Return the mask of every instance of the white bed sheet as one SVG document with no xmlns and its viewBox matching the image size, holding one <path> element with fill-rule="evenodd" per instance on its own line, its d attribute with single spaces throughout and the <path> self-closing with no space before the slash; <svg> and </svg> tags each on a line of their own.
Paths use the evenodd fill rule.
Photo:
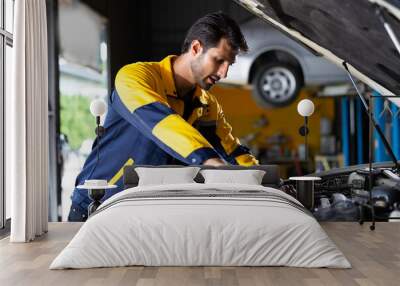
<svg viewBox="0 0 400 286">
<path fill-rule="evenodd" d="M 313 217 L 290 203 L 284 203 L 284 199 L 299 204 L 295 199 L 276 189 L 253 185 L 223 184 L 192 184 L 135 187 L 124 191 L 110 198 L 99 207 L 98 213 L 89 218 L 72 240 L 50 265 L 50 269 L 103 267 L 136 265 L 157 266 L 279 266 L 349 268 L 350 264 L 343 254 L 331 240 Z M 249 197 L 203 197 L 179 196 L 163 198 L 132 198 L 147 191 L 152 192 L 157 191 L 162 192 L 175 190 L 206 193 L 230 191 L 248 191 Z M 251 191 L 265 191 L 272 199 L 255 198 L 251 196 Z"/>
</svg>

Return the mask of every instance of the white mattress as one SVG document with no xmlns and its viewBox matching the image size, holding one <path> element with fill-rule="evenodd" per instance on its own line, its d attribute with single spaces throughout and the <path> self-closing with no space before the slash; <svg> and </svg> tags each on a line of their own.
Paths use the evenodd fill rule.
<svg viewBox="0 0 400 286">
<path fill-rule="evenodd" d="M 145 186 L 128 189 L 110 198 L 101 205 L 96 213 L 89 218 L 72 240 L 51 264 L 49 269 L 105 267 L 136 265 L 155 266 L 278 266 L 351 268 L 350 264 L 313 217 L 293 198 L 278 190 L 261 186 L 229 184 L 178 184 L 180 185 Z"/>
</svg>

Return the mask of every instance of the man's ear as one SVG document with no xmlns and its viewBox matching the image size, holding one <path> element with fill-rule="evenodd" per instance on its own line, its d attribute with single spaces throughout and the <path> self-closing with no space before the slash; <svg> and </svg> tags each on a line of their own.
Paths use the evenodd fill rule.
<svg viewBox="0 0 400 286">
<path fill-rule="evenodd" d="M 194 56 L 200 55 L 202 52 L 203 51 L 203 47 L 200 41 L 198 40 L 193 40 L 191 44 L 190 51 L 190 53 Z"/>
</svg>

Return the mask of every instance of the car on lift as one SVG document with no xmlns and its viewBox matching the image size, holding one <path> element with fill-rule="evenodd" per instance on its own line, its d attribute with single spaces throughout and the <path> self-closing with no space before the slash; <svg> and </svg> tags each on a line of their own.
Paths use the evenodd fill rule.
<svg viewBox="0 0 400 286">
<path fill-rule="evenodd" d="M 300 90 L 304 86 L 318 86 L 327 85 L 344 82 L 348 80 L 347 76 L 343 69 L 330 62 L 321 56 L 290 38 L 269 24 L 259 18 L 252 18 L 241 24 L 241 28 L 249 47 L 249 51 L 238 56 L 234 65 L 230 68 L 228 76 L 223 82 L 228 84 L 243 85 L 251 84 L 253 88 L 253 97 L 258 104 L 264 107 L 279 107 L 287 105 L 295 100 Z"/>
</svg>

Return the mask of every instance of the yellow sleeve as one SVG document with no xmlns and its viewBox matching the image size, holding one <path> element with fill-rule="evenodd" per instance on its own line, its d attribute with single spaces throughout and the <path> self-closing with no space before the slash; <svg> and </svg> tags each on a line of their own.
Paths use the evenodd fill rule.
<svg viewBox="0 0 400 286">
<path fill-rule="evenodd" d="M 145 137 L 146 136 L 153 140 L 156 144 L 174 157 L 188 164 L 200 164 L 207 159 L 218 157 L 218 155 L 207 140 L 194 128 L 189 124 L 169 106 L 166 96 L 156 92 L 159 88 L 160 80 L 156 80 L 159 76 L 155 67 L 150 67 L 145 63 L 137 63 L 123 67 L 118 73 L 115 80 L 116 92 L 114 99 L 113 105 L 120 114 L 122 116 L 141 131 Z"/>
</svg>

